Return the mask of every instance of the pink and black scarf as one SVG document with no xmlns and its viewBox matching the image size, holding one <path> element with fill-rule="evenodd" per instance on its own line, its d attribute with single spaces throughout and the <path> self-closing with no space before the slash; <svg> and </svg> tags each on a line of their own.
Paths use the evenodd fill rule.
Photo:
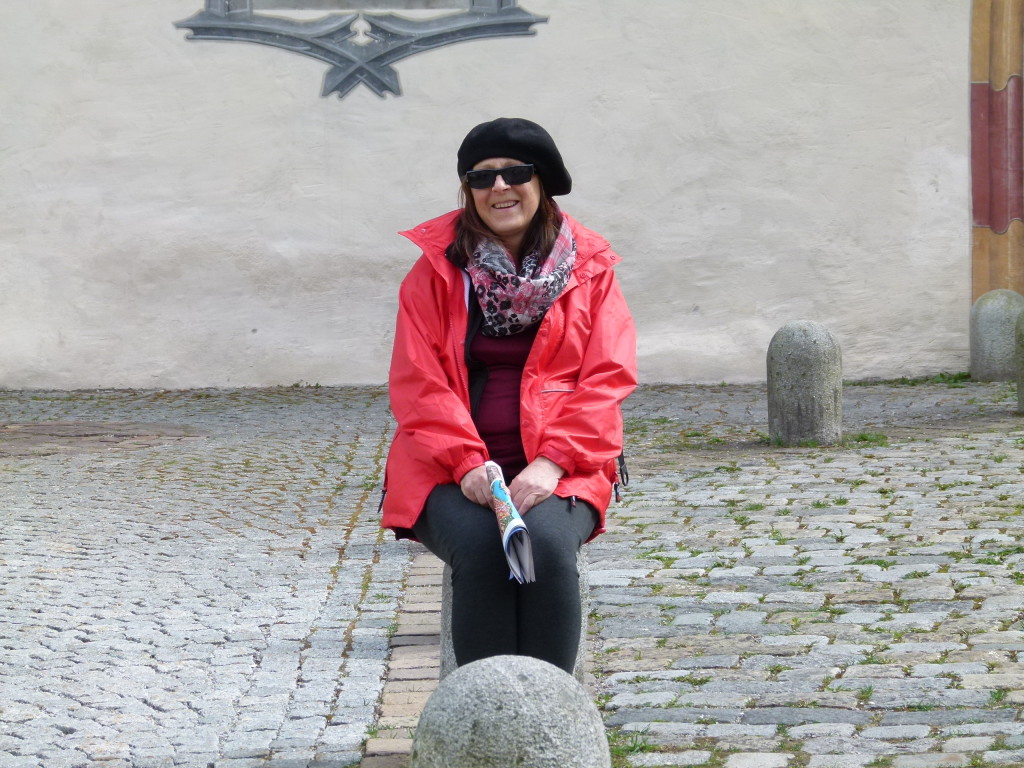
<svg viewBox="0 0 1024 768">
<path fill-rule="evenodd" d="M 567 222 L 563 219 L 560 230 L 550 253 L 545 257 L 534 251 L 523 258 L 521 269 L 517 273 L 510 253 L 500 242 L 487 239 L 478 244 L 466 267 L 470 275 L 483 315 L 483 333 L 489 336 L 505 336 L 519 333 L 541 321 L 548 309 L 567 284 L 576 259 L 576 245 Z"/>
</svg>

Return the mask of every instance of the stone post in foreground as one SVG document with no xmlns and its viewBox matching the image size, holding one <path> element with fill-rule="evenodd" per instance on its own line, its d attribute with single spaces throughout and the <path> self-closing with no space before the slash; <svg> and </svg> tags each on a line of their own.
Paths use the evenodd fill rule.
<svg viewBox="0 0 1024 768">
<path fill-rule="evenodd" d="M 410 768 L 610 768 L 611 759 L 602 719 L 588 693 L 572 676 L 546 662 L 529 657 L 505 655 L 480 660 L 458 668 L 441 681 L 427 702 L 419 719 L 412 747 Z"/>
<path fill-rule="evenodd" d="M 972 306 L 970 314 L 970 373 L 973 381 L 1012 381 L 1016 378 L 1015 359 L 1015 329 L 1018 317 L 1024 309 L 1024 296 L 1010 289 L 996 289 L 983 294 Z"/>
<path fill-rule="evenodd" d="M 770 438 L 773 444 L 788 446 L 813 444 L 820 445 L 834 445 L 842 440 L 842 364 L 840 347 L 829 330 L 823 325 L 810 321 L 795 321 L 784 326 L 772 337 L 767 354 L 768 416 Z"/>
</svg>

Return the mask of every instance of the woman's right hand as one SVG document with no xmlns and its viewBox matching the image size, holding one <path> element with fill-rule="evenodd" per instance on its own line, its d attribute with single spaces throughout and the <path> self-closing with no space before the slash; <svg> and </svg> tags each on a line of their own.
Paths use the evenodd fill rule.
<svg viewBox="0 0 1024 768">
<path fill-rule="evenodd" d="M 471 501 L 484 506 L 489 506 L 491 497 L 490 486 L 485 465 L 482 465 L 471 470 L 464 475 L 460 483 L 460 487 L 465 497 Z"/>
</svg>

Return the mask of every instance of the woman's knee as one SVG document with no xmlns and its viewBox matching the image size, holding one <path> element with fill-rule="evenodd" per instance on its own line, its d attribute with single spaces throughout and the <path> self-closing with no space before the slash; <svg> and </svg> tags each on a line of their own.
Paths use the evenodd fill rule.
<svg viewBox="0 0 1024 768">
<path fill-rule="evenodd" d="M 577 559 L 578 547 L 572 542 L 559 537 L 551 537 L 531 534 L 532 553 L 536 572 L 538 577 L 563 579 L 578 577 L 577 566 Z"/>
<path fill-rule="evenodd" d="M 413 529 L 415 534 L 433 552 L 449 563 L 452 555 L 466 549 L 472 549 L 499 539 L 498 527 L 494 515 L 487 509 L 468 500 L 456 485 L 443 485 L 433 488 Z"/>
<path fill-rule="evenodd" d="M 553 497 L 529 511 L 525 518 L 530 534 L 536 564 L 547 563 L 550 567 L 577 574 L 576 563 L 578 551 L 591 533 L 596 522 L 596 515 L 588 503 Z"/>
</svg>

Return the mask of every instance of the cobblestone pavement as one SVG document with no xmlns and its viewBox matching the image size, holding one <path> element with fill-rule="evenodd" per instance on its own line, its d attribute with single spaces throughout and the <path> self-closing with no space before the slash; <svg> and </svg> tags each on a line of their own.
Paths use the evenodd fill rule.
<svg viewBox="0 0 1024 768">
<path fill-rule="evenodd" d="M 1024 765 L 1024 664 L 1018 657 L 1024 646 L 1024 418 L 1015 415 L 1016 388 L 1001 384 L 929 385 L 845 388 L 845 447 L 778 449 L 765 443 L 766 399 L 757 388 L 650 389 L 631 404 L 629 420 L 635 479 L 625 504 L 614 509 L 612 530 L 591 545 L 593 673 L 613 737 L 628 766 L 724 766 L 728 768 L 832 768 Z"/>
<path fill-rule="evenodd" d="M 398 599 L 408 561 L 408 547 L 385 540 L 377 528 L 378 480 L 390 429 L 386 398 L 381 390 L 291 389 L 169 392 L 0 393 L 0 520 L 0 766 L 155 766 L 344 766 L 359 762 L 365 736 L 374 721 Z"/>
<path fill-rule="evenodd" d="M 168 392 L 0 393 L 0 520 L 0 766 L 290 766 L 404 765 L 415 720 L 436 675 L 436 568 L 416 545 L 392 542 L 377 530 L 378 481 L 391 424 L 381 389 L 292 389 Z M 1010 384 L 847 386 L 844 395 L 846 446 L 780 449 L 767 444 L 765 398 L 760 387 L 646 387 L 626 407 L 632 486 L 610 517 L 610 531 L 589 546 L 591 586 L 590 685 L 607 721 L 618 765 L 747 768 L 930 768 L 934 766 L 1024 765 L 1024 668 L 1017 658 L 1024 645 L 1024 428 Z"/>
</svg>

